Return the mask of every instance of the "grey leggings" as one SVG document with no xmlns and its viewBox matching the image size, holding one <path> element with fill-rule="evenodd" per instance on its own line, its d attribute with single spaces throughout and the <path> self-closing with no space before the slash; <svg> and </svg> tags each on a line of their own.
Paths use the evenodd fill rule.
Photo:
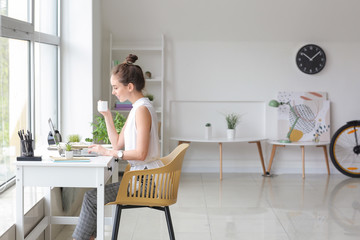
<svg viewBox="0 0 360 240">
<path fill-rule="evenodd" d="M 91 236 L 96 237 L 97 219 L 97 189 L 93 189 L 85 193 L 81 210 L 78 223 L 72 236 L 74 238 L 77 240 L 89 240 Z M 104 196 L 104 200 L 105 204 L 110 202 L 115 201 L 120 183 L 120 182 L 111 184 L 105 185 Z"/>
</svg>

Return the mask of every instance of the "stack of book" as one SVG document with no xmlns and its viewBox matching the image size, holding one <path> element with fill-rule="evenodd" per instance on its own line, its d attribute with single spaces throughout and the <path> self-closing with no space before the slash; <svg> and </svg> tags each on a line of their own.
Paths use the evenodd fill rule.
<svg viewBox="0 0 360 240">
<path fill-rule="evenodd" d="M 117 100 L 115 104 L 115 110 L 130 110 L 132 109 L 132 105 L 130 101 L 121 102 Z"/>
</svg>

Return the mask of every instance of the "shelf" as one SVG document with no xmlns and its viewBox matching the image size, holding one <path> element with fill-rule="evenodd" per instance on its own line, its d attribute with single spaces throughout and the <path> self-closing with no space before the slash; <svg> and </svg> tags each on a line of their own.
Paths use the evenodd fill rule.
<svg viewBox="0 0 360 240">
<path fill-rule="evenodd" d="M 144 80 L 146 84 L 144 93 L 152 94 L 154 97 L 155 110 L 157 114 L 158 119 L 161 124 L 159 128 L 159 136 L 163 136 L 164 130 L 164 116 L 163 112 L 164 102 L 164 86 L 165 82 L 164 77 L 164 67 L 165 45 L 165 40 L 164 35 L 161 35 L 161 39 L 158 41 L 148 39 L 133 41 L 120 40 L 114 41 L 112 34 L 110 34 L 110 69 L 116 61 L 117 62 L 121 63 L 127 56 L 130 53 L 137 55 L 140 61 L 135 62 L 141 66 L 144 73 L 148 71 L 151 72 L 152 78 Z M 114 107 L 110 111 L 114 113 L 119 112 L 126 116 L 132 109 L 118 109 L 114 108 L 116 99 L 112 95 L 110 90 L 109 97 L 109 105 Z M 161 147 L 161 157 L 163 154 L 163 141 L 160 141 Z"/>
<path fill-rule="evenodd" d="M 124 110 L 120 109 L 122 110 L 118 109 L 112 109 L 109 111 L 114 112 L 126 113 L 130 112 L 131 109 L 127 110 Z"/>
<path fill-rule="evenodd" d="M 162 51 L 162 47 L 132 47 L 128 46 L 130 47 L 112 47 L 112 51 L 130 51 L 128 50 L 135 51 Z"/>
<path fill-rule="evenodd" d="M 145 79 L 146 82 L 151 83 L 161 83 L 162 82 L 162 78 L 158 77 L 160 78 L 157 78 Z"/>
<path fill-rule="evenodd" d="M 130 112 L 131 109 L 114 109 L 114 108 L 109 111 L 114 112 L 126 113 Z M 162 112 L 161 108 L 155 108 L 156 113 L 162 113 Z"/>
</svg>

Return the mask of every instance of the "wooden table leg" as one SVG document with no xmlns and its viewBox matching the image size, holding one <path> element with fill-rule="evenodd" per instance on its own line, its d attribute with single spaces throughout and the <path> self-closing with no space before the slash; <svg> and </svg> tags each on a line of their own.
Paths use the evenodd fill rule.
<svg viewBox="0 0 360 240">
<path fill-rule="evenodd" d="M 270 159 L 268 168 L 266 172 L 266 175 L 270 175 L 271 168 L 275 154 L 277 146 L 278 145 L 273 145 L 272 150 L 271 156 Z"/>
<path fill-rule="evenodd" d="M 257 145 L 258 150 L 260 157 L 260 159 L 262 166 L 264 177 L 266 174 L 265 165 L 262 151 L 261 142 L 259 141 L 254 141 L 252 142 L 248 142 L 251 143 L 256 143 Z"/>
<path fill-rule="evenodd" d="M 305 178 L 305 147 L 304 146 L 300 146 L 302 151 L 302 167 L 303 171 L 302 178 Z"/>
<path fill-rule="evenodd" d="M 222 143 L 219 143 L 219 147 L 220 157 L 220 180 L 222 180 Z"/>
<path fill-rule="evenodd" d="M 317 147 L 322 147 L 324 152 L 325 158 L 325 160 L 327 168 L 328 175 L 330 175 L 330 171 L 329 164 L 328 155 L 326 145 L 322 145 L 324 146 L 319 146 Z"/>
</svg>

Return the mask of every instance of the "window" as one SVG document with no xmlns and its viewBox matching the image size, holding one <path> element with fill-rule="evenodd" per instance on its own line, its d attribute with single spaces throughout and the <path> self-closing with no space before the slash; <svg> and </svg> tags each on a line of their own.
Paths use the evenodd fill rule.
<svg viewBox="0 0 360 240">
<path fill-rule="evenodd" d="M 57 29 L 57 0 L 35 0 L 35 11 L 34 15 L 35 19 L 35 31 L 44 33 L 49 34 L 56 35 L 58 34 Z"/>
<path fill-rule="evenodd" d="M 2 0 L 0 1 L 1 15 L 7 16 L 11 18 L 23 21 L 29 22 L 29 10 L 28 12 L 29 6 L 29 2 L 31 1 L 25 0 Z"/>
<path fill-rule="evenodd" d="M 36 146 L 43 145 L 47 145 L 47 137 L 49 130 L 48 120 L 50 116 L 55 126 L 58 126 L 57 119 L 57 107 L 58 103 L 57 86 L 57 73 L 58 75 L 57 66 L 57 46 L 47 44 L 35 43 L 35 95 L 35 137 L 36 141 L 35 144 Z M 38 112 L 37 108 L 42 109 Z"/>
<path fill-rule="evenodd" d="M 46 144 L 49 128 L 47 121 L 50 116 L 56 126 L 58 122 L 58 51 L 60 40 L 58 33 L 58 0 L 0 0 L 0 107 L 0 193 L 6 184 L 13 181 L 15 174 L 14 162 L 20 154 L 20 141 L 17 133 L 19 129 L 29 130 L 34 133 L 35 144 Z"/>
<path fill-rule="evenodd" d="M 15 171 L 13 163 L 20 152 L 20 144 L 17 132 L 20 129 L 28 129 L 29 109 L 28 101 L 29 95 L 29 64 L 28 60 L 29 44 L 27 41 L 4 38 L 0 38 L 0 61 L 1 69 L 0 94 L 0 111 L 1 115 L 0 122 L 0 140 L 1 144 L 0 151 L 0 185 L 4 184 L 10 179 L 15 176 Z"/>
</svg>

